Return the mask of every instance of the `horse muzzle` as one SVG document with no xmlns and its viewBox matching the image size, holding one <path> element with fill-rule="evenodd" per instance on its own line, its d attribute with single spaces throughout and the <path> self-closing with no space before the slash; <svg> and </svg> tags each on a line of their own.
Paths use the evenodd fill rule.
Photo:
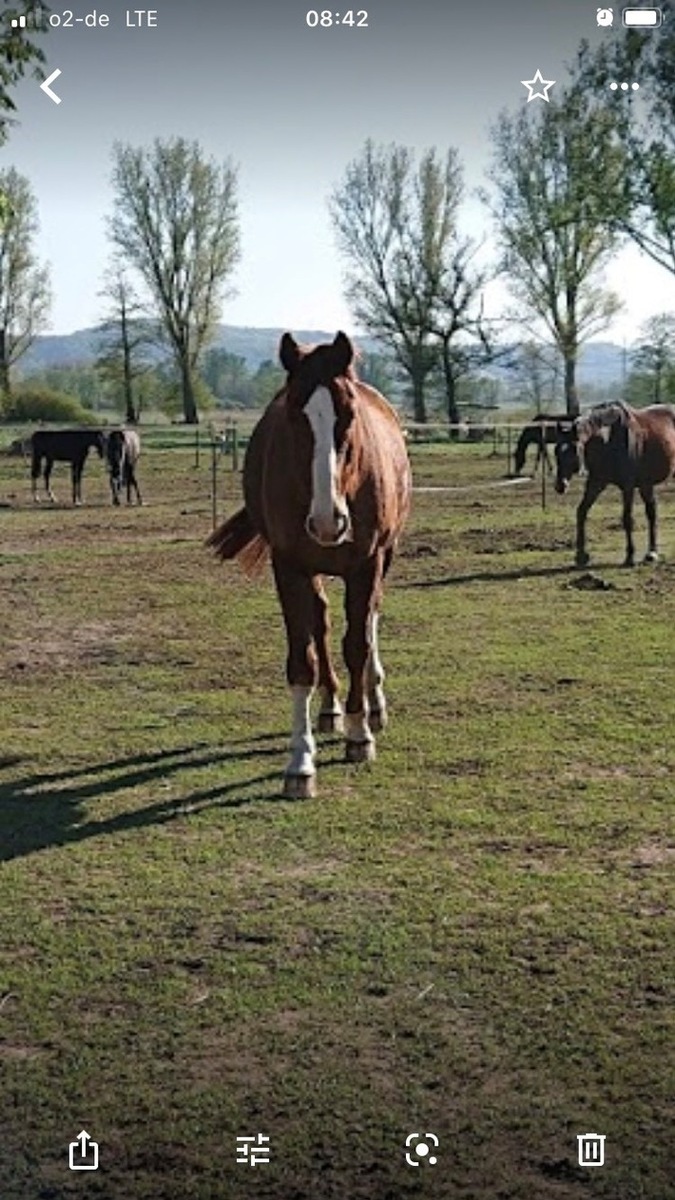
<svg viewBox="0 0 675 1200">
<path fill-rule="evenodd" d="M 336 508 L 330 518 L 322 517 L 310 513 L 305 522 L 305 529 L 310 538 L 321 546 L 326 547 L 337 546 L 353 539 L 351 521 L 348 513 Z"/>
<path fill-rule="evenodd" d="M 569 487 L 570 480 L 558 477 L 555 482 L 555 489 L 558 494 L 562 495 L 566 493 Z"/>
</svg>

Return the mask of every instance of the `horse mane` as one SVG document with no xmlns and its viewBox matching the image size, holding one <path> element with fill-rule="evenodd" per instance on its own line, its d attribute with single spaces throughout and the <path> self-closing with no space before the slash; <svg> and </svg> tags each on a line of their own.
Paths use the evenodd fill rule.
<svg viewBox="0 0 675 1200">
<path fill-rule="evenodd" d="M 582 440 L 586 440 L 598 433 L 601 429 L 609 427 L 619 422 L 624 426 L 628 426 L 633 416 L 633 410 L 624 401 L 613 401 L 596 406 L 587 413 L 575 419 L 574 424 L 578 434 Z"/>
</svg>

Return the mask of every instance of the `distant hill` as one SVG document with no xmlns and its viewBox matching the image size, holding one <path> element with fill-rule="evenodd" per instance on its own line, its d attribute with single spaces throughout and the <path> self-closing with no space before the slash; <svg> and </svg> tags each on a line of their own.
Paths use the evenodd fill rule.
<svg viewBox="0 0 675 1200">
<path fill-rule="evenodd" d="M 96 357 L 101 335 L 94 329 L 85 329 L 66 335 L 40 335 L 21 361 L 21 372 L 25 375 L 60 366 L 90 365 Z M 265 360 L 276 360 L 279 341 L 285 329 L 279 328 L 262 328 L 219 325 L 212 345 L 244 358 L 249 369 L 255 369 Z M 624 349 L 610 342 L 594 342 L 587 345 L 580 354 L 578 373 L 578 386 L 610 387 L 615 386 L 619 392 L 624 368 Z M 331 341 L 335 334 L 335 330 L 293 330 L 294 336 L 301 342 L 313 343 Z M 375 339 L 366 335 L 355 335 L 355 341 L 359 348 L 368 353 L 381 351 L 381 347 Z M 484 373 L 494 378 L 505 378 L 504 370 L 497 364 Z"/>
</svg>

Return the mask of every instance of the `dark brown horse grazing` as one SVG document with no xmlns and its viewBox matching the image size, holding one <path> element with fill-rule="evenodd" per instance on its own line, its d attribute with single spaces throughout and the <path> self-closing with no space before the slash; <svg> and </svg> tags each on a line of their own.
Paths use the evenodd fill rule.
<svg viewBox="0 0 675 1200">
<path fill-rule="evenodd" d="M 585 547 L 585 528 L 588 512 L 608 484 L 619 486 L 623 496 L 623 525 L 626 536 L 625 567 L 634 565 L 633 514 L 634 491 L 637 487 L 644 502 L 649 528 L 649 543 L 645 561 L 657 561 L 657 513 L 654 487 L 675 473 L 675 406 L 655 405 L 636 411 L 623 403 L 618 402 L 600 406 L 574 421 L 571 427 L 560 427 L 555 451 L 557 464 L 556 491 L 564 493 L 572 476 L 579 471 L 581 451 L 588 474 L 584 494 L 577 510 L 576 565 L 585 566 L 590 560 Z"/>
<path fill-rule="evenodd" d="M 523 429 L 518 438 L 514 454 L 514 474 L 520 474 L 524 467 L 528 448 L 532 445 L 537 446 L 537 452 L 534 469 L 536 470 L 542 458 L 549 471 L 553 470 L 548 450 L 549 445 L 554 446 L 558 439 L 557 435 L 559 426 L 565 425 L 569 428 L 572 418 L 566 418 L 566 414 L 555 414 L 539 413 Z"/>
<path fill-rule="evenodd" d="M 340 331 L 331 344 L 301 348 L 287 332 L 280 342 L 280 360 L 288 375 L 286 383 L 267 408 L 252 435 L 245 458 L 243 482 L 245 506 L 213 533 L 208 541 L 222 560 L 237 558 L 250 567 L 270 549 L 275 580 L 286 627 L 288 643 L 287 678 L 292 690 L 293 711 L 290 761 L 285 772 L 284 795 L 305 798 L 315 793 L 315 747 L 310 718 L 310 700 L 318 682 L 320 693 L 319 732 L 342 728 L 342 712 L 337 696 L 338 684 L 328 650 L 328 607 L 320 576 L 339 576 L 345 580 L 346 632 L 342 646 L 350 679 L 344 722 L 347 761 L 357 762 L 375 758 L 374 733 L 386 724 L 384 674 L 378 653 L 377 622 L 383 582 L 410 506 L 411 475 L 404 437 L 396 413 L 378 392 L 358 380 L 352 367 L 354 352 L 350 339 Z"/>
<path fill-rule="evenodd" d="M 38 502 L 37 485 L 44 459 L 44 486 L 50 501 L 55 503 L 55 497 L 50 485 L 50 479 L 54 461 L 68 461 L 71 465 L 72 491 L 73 504 L 77 505 L 82 503 L 81 484 L 84 465 L 90 448 L 94 447 L 102 458 L 105 447 L 105 435 L 100 429 L 36 430 L 31 439 L 32 461 L 31 469 L 33 501 Z"/>
</svg>

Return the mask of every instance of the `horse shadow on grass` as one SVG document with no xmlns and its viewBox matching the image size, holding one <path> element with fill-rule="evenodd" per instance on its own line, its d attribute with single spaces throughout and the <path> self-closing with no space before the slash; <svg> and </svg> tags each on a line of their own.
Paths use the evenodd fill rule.
<svg viewBox="0 0 675 1200">
<path fill-rule="evenodd" d="M 412 590 L 440 588 L 480 582 L 491 583 L 513 582 L 541 578 L 574 576 L 579 574 L 580 568 L 573 563 L 544 567 L 526 567 L 503 570 L 482 570 L 453 575 L 394 583 L 394 587 L 399 590 Z M 593 570 L 610 570 L 620 566 L 618 562 L 594 563 L 589 566 Z"/>
<path fill-rule="evenodd" d="M 116 759 L 109 759 L 69 769 L 29 773 L 0 782 L 0 862 L 97 837 L 158 825 L 213 807 L 235 808 L 255 803 L 280 801 L 285 740 L 282 746 L 280 736 L 269 734 L 218 750 L 203 744 Z M 225 763 L 246 763 L 275 758 L 275 769 L 172 797 L 167 796 L 153 803 L 100 820 L 82 809 L 86 803 L 133 788 L 167 781 L 183 772 Z M 0 760 L 0 772 L 19 765 L 16 757 Z M 339 759 L 331 755 L 329 743 L 321 765 L 331 765 Z M 271 741 L 275 744 L 250 747 L 250 740 Z"/>
</svg>

